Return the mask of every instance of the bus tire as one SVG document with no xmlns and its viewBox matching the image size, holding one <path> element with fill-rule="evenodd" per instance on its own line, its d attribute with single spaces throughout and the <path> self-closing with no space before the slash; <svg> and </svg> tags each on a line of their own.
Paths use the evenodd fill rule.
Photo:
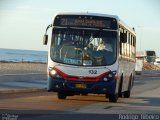
<svg viewBox="0 0 160 120">
<path fill-rule="evenodd" d="M 58 99 L 66 99 L 67 95 L 63 92 L 59 92 L 57 93 Z"/>
<path fill-rule="evenodd" d="M 82 96 L 88 96 L 88 93 L 81 93 Z"/>
<path fill-rule="evenodd" d="M 121 77 L 118 89 L 118 97 L 122 97 L 122 90 L 123 80 L 123 76 L 121 76 Z"/>
<path fill-rule="evenodd" d="M 131 91 L 129 90 L 127 91 L 125 91 L 123 95 L 124 95 L 124 98 L 130 98 L 130 95 Z"/>
<path fill-rule="evenodd" d="M 127 91 L 125 91 L 123 95 L 125 99 L 126 98 L 130 98 L 131 91 L 132 83 L 133 79 L 132 81 L 132 77 L 130 77 L 130 81 L 128 86 L 129 86 Z"/>
<path fill-rule="evenodd" d="M 113 95 L 111 94 L 107 97 L 109 97 L 109 102 L 113 102 L 116 103 L 118 99 L 118 94 Z"/>
</svg>

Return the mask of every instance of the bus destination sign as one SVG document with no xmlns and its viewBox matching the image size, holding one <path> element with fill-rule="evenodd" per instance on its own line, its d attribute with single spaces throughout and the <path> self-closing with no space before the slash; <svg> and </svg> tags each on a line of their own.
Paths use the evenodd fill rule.
<svg viewBox="0 0 160 120">
<path fill-rule="evenodd" d="M 65 26 L 69 25 L 72 26 L 81 26 L 92 27 L 90 26 L 97 27 L 106 27 L 106 26 L 103 20 L 99 20 L 85 19 L 80 19 L 66 18 L 62 18 L 60 22 L 60 25 Z"/>
<path fill-rule="evenodd" d="M 94 28 L 112 29 L 114 29 L 114 31 L 117 27 L 117 23 L 115 18 L 98 17 L 84 16 L 68 16 L 64 15 L 66 16 L 60 15 L 62 16 L 57 16 L 54 22 L 54 26 L 72 27 L 79 27 Z"/>
</svg>

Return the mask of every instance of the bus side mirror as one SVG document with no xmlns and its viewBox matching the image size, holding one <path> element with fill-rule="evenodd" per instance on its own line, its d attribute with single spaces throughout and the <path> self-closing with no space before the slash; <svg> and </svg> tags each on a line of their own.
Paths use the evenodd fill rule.
<svg viewBox="0 0 160 120">
<path fill-rule="evenodd" d="M 46 33 L 43 38 L 43 45 L 47 45 L 48 41 L 48 35 Z"/>
<path fill-rule="evenodd" d="M 127 41 L 127 34 L 125 33 L 120 33 L 120 40 L 122 43 L 126 43 Z"/>
</svg>

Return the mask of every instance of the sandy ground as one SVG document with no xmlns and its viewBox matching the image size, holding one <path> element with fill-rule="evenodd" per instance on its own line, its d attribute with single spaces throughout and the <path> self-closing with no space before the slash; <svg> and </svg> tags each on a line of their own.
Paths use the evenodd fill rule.
<svg viewBox="0 0 160 120">
<path fill-rule="evenodd" d="M 0 75 L 7 74 L 17 74 L 32 73 L 40 73 L 45 74 L 47 70 L 47 64 L 45 63 L 32 63 L 18 62 L 19 63 L 10 62 L 8 63 L 0 62 Z"/>
<path fill-rule="evenodd" d="M 47 78 L 47 64 L 45 63 L 35 63 L 19 62 L 18 63 L 12 62 L 0 62 L 0 82 L 8 82 L 19 81 L 23 81 L 40 80 L 46 80 Z"/>
</svg>

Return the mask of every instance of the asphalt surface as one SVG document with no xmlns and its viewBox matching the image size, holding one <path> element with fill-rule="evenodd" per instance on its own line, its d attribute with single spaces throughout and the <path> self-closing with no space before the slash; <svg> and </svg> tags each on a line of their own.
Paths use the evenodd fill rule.
<svg viewBox="0 0 160 120">
<path fill-rule="evenodd" d="M 0 82 L 0 93 L 14 93 L 29 92 L 42 91 L 46 91 L 47 84 L 47 80 L 30 80 L 26 81 L 22 80 L 24 81 L 14 81 Z"/>
<path fill-rule="evenodd" d="M 48 119 L 57 120 L 82 120 L 80 119 L 88 120 L 90 119 L 95 120 L 99 119 L 100 120 L 120 120 L 124 119 L 131 120 L 160 120 L 160 71 L 147 71 L 141 75 L 136 77 L 134 86 L 132 92 L 131 98 L 119 98 L 117 103 L 109 103 L 107 99 L 102 95 L 96 95 L 90 94 L 87 96 L 75 96 L 69 97 L 65 100 L 58 100 L 56 93 L 48 92 L 46 90 L 46 80 L 42 80 L 22 81 L 4 82 L 0 82 L 0 119 L 5 120 L 13 119 L 24 120 L 33 120 L 31 119 L 38 120 Z"/>
</svg>

